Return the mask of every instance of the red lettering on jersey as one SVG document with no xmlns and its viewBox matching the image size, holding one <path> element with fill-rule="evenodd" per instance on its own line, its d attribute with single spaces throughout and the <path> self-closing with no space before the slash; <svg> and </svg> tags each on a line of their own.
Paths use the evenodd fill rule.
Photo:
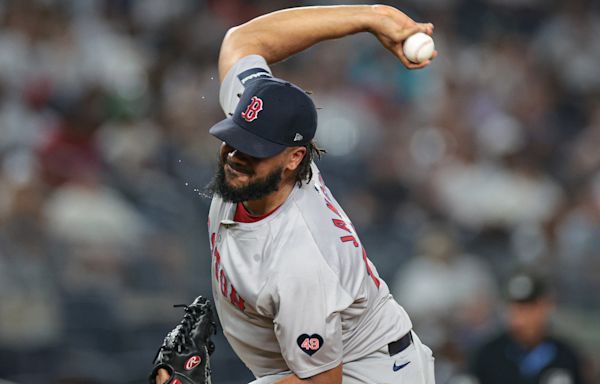
<svg viewBox="0 0 600 384">
<path fill-rule="evenodd" d="M 329 199 L 329 196 L 326 189 L 325 188 L 325 183 L 323 178 L 321 174 L 319 172 L 318 176 L 320 184 L 319 187 L 321 191 L 325 196 L 325 197 Z"/>
<path fill-rule="evenodd" d="M 334 213 L 339 217 L 342 217 L 336 207 L 332 204 L 330 200 L 326 199 L 325 200 L 326 206 Z"/>
<path fill-rule="evenodd" d="M 341 218 L 343 218 L 339 212 L 328 197 L 327 192 L 324 186 L 324 182 L 322 177 L 319 173 L 320 189 L 323 194 L 326 206 L 336 215 Z M 377 288 L 379 289 L 381 284 L 379 278 L 373 273 L 365 250 L 363 246 L 362 250 L 363 258 L 367 271 L 367 272 L 372 279 Z M 350 226 L 354 229 L 353 223 L 347 223 L 341 219 L 332 218 L 333 224 L 338 228 L 348 232 L 348 233 L 352 233 L 348 226 Z M 354 235 L 348 235 L 340 237 L 341 242 L 352 242 L 354 247 L 358 248 L 359 244 Z M 307 337 L 302 344 L 301 347 L 305 349 L 311 349 L 310 344 L 311 340 Z M 312 342 L 317 342 L 313 346 L 318 346 L 319 341 L 316 339 Z"/>
<path fill-rule="evenodd" d="M 329 199 L 329 197 L 326 190 L 325 189 L 323 185 L 322 184 L 319 188 L 321 192 L 322 192 L 326 199 Z"/>
<path fill-rule="evenodd" d="M 368 273 L 371 277 L 375 284 L 378 289 L 380 288 L 380 282 L 378 278 L 374 274 L 369 264 L 366 251 L 363 246 L 362 252 L 363 254 L 363 259 L 365 263 L 367 270 Z"/>
<path fill-rule="evenodd" d="M 241 311 L 244 311 L 245 307 L 245 303 L 244 299 L 239 296 L 236 291 L 235 287 L 232 284 L 231 287 L 230 301 L 233 305 L 238 307 Z"/>
<path fill-rule="evenodd" d="M 354 236 L 350 235 L 348 236 L 344 236 L 339 239 L 343 242 L 352 242 L 355 248 L 359 246 L 359 244 Z"/>
<path fill-rule="evenodd" d="M 228 283 L 223 269 L 221 269 L 219 276 L 219 280 L 221 291 L 224 297 L 228 297 L 227 292 L 228 294 Z"/>
<path fill-rule="evenodd" d="M 349 229 L 347 225 L 343 220 L 337 219 L 332 219 L 334 225 L 337 227 L 350 233 L 352 233 L 350 229 Z"/>
<path fill-rule="evenodd" d="M 216 238 L 216 234 L 212 232 L 211 237 L 211 244 L 212 252 L 214 256 L 214 260 L 215 278 L 218 283 L 220 287 L 221 292 L 224 297 L 228 298 L 231 303 L 242 311 L 246 310 L 245 309 L 245 302 L 243 298 L 238 294 L 234 286 L 228 282 L 225 272 L 221 265 L 221 257 L 215 243 Z M 229 287 L 231 287 L 231 291 L 229 291 Z"/>
<path fill-rule="evenodd" d="M 219 279 L 219 273 L 221 260 L 220 255 L 218 251 L 215 246 L 214 252 L 215 264 L 215 277 L 218 281 Z"/>
<path fill-rule="evenodd" d="M 220 255 L 217 249 L 215 244 L 215 240 L 216 234 L 212 232 L 211 237 L 211 249 L 214 256 L 215 262 L 215 268 L 214 266 L 215 272 L 215 277 L 218 282 L 219 279 L 219 272 L 221 260 L 220 259 Z"/>
</svg>

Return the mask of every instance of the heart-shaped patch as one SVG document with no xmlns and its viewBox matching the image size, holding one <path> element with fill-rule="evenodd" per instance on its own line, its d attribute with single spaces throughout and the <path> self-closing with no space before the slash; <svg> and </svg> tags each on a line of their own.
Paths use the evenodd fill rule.
<svg viewBox="0 0 600 384">
<path fill-rule="evenodd" d="M 320 335 L 316 334 L 309 335 L 307 334 L 301 334 L 297 339 L 297 343 L 301 350 L 311 356 L 315 353 L 322 347 L 323 343 L 323 339 Z"/>
</svg>

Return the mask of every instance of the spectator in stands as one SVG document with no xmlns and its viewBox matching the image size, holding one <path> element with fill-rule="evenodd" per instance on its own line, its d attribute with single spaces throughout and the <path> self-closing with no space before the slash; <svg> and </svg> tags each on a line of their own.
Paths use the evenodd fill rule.
<svg viewBox="0 0 600 384">
<path fill-rule="evenodd" d="M 507 330 L 484 344 L 476 353 L 470 368 L 480 384 L 558 384 L 583 384 L 580 359 L 567 342 L 554 336 L 549 332 L 548 323 L 553 307 L 552 297 L 544 280 L 532 273 L 520 272 L 510 278 L 505 289 L 508 301 L 507 316 Z"/>
</svg>

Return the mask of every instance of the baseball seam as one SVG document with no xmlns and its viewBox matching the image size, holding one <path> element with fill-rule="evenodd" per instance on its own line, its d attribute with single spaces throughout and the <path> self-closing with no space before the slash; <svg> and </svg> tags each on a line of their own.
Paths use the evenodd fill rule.
<svg viewBox="0 0 600 384">
<path fill-rule="evenodd" d="M 421 63 L 421 62 L 426 60 L 427 58 L 423 59 L 425 60 L 420 60 L 419 57 L 420 52 L 422 49 L 432 43 L 428 40 L 423 42 L 418 46 L 418 47 L 415 52 L 415 56 L 414 59 L 415 59 L 417 63 Z"/>
</svg>

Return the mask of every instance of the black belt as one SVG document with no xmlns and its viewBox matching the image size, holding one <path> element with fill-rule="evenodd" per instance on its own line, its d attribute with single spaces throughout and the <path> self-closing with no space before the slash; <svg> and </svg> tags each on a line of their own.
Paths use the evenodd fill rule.
<svg viewBox="0 0 600 384">
<path fill-rule="evenodd" d="M 409 346 L 410 346 L 413 340 L 412 337 L 412 333 L 410 330 L 408 333 L 401 338 L 396 341 L 389 343 L 388 346 L 389 355 L 392 356 L 403 351 L 404 350 Z"/>
</svg>

